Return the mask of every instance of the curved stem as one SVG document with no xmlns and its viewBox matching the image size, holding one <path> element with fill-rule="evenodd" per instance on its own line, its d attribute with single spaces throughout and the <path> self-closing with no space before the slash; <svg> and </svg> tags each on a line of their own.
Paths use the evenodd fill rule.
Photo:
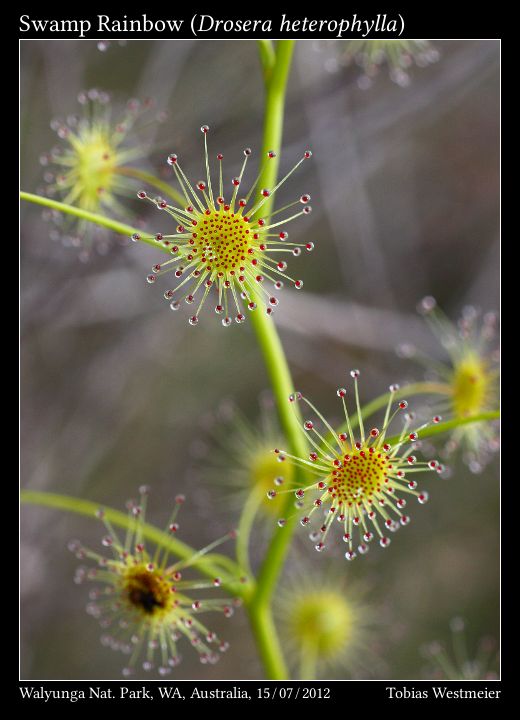
<svg viewBox="0 0 520 720">
<path fill-rule="evenodd" d="M 157 242 L 154 237 L 144 237 L 139 229 L 133 227 L 99 214 L 93 213 L 89 211 L 35 194 L 22 191 L 20 193 L 20 199 L 40 205 L 61 212 L 65 213 L 107 228 L 119 234 L 131 237 L 135 234 L 139 235 L 139 241 L 154 247 L 158 251 L 169 254 L 169 249 Z"/>
<path fill-rule="evenodd" d="M 248 609 L 253 630 L 268 677 L 272 679 L 285 679 L 289 675 L 272 615 L 271 598 L 289 548 L 296 517 L 292 517 L 283 529 L 275 529 L 257 579 L 256 589 L 248 603 Z M 281 342 L 272 319 L 265 314 L 258 312 L 252 314 L 251 320 L 264 360 L 276 402 L 282 428 L 293 454 L 301 455 L 307 453 L 307 447 L 299 426 L 298 417 L 289 404 L 288 397 L 294 390 L 292 378 Z M 286 88 L 294 44 L 292 41 L 279 41 L 276 48 L 276 58 L 271 77 L 266 82 L 266 99 L 264 129 L 263 157 L 271 150 L 279 154 L 282 134 Z M 277 182 L 278 156 L 264 164 L 258 187 L 273 187 Z M 272 198 L 264 205 L 263 216 L 268 218 L 272 210 Z M 292 497 L 288 494 L 282 512 L 288 511 L 292 504 Z"/>
<path fill-rule="evenodd" d="M 285 661 L 278 637 L 271 609 L 269 604 L 257 604 L 253 606 L 246 601 L 246 605 L 249 615 L 250 622 L 260 656 L 263 662 L 268 678 L 273 679 L 283 680 L 288 678 L 288 673 Z"/>
<path fill-rule="evenodd" d="M 451 392 L 450 384 L 438 382 L 418 382 L 409 384 L 400 388 L 397 392 L 392 393 L 388 392 L 379 396 L 361 408 L 361 415 L 363 419 L 369 418 L 372 414 L 386 406 L 390 397 L 392 396 L 397 400 L 423 394 L 431 395 L 429 394 L 449 395 Z M 351 418 L 351 426 L 357 425 L 357 415 Z"/>
<path fill-rule="evenodd" d="M 254 488 L 250 493 L 243 507 L 238 527 L 238 536 L 236 546 L 236 556 L 239 564 L 248 574 L 252 575 L 249 557 L 249 541 L 252 527 L 257 513 L 263 498 L 262 492 L 258 488 Z"/>
<path fill-rule="evenodd" d="M 123 223 L 89 211 L 35 194 L 22 191 L 20 193 L 20 199 L 49 208 L 50 209 L 65 213 L 96 224 L 104 227 L 122 235 L 129 237 L 136 233 L 140 234 L 139 230 L 129 225 Z M 141 238 L 141 241 L 158 248 L 158 243 L 153 239 Z"/>
<path fill-rule="evenodd" d="M 94 518 L 97 510 L 102 506 L 107 520 L 115 525 L 128 529 L 131 525 L 132 521 L 126 513 L 82 499 L 53 493 L 22 490 L 21 495 L 22 503 L 33 504 L 50 508 L 72 512 Z M 142 535 L 180 559 L 190 559 L 197 551 L 185 543 L 167 535 L 163 531 L 148 523 L 142 523 Z M 216 553 L 202 556 L 192 564 L 203 574 L 212 578 L 220 575 L 220 570 L 224 567 L 238 578 L 241 573 L 240 569 L 231 559 Z M 253 590 L 254 586 L 253 581 L 243 584 L 223 579 L 222 587 L 246 600 Z"/>
<path fill-rule="evenodd" d="M 182 208 L 185 204 L 185 198 L 166 182 L 143 170 L 132 167 L 121 167 L 116 170 L 117 175 L 118 174 L 137 179 L 155 188 L 165 195 L 169 197 L 176 202 L 180 204 Z"/>
<path fill-rule="evenodd" d="M 420 439 L 433 436 L 456 429 L 464 425 L 497 420 L 501 417 L 499 410 L 494 410 L 481 413 L 463 418 L 457 418 L 423 428 L 419 433 Z M 399 441 L 400 435 L 390 437 L 386 440 L 390 445 Z"/>
</svg>

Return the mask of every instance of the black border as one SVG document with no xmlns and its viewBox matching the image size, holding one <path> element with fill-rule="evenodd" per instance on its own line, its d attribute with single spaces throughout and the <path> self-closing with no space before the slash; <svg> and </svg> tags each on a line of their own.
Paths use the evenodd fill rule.
<svg viewBox="0 0 520 720">
<path fill-rule="evenodd" d="M 394 707 L 401 710 L 403 705 L 421 707 L 425 704 L 463 706 L 469 702 L 472 708 L 483 703 L 488 707 L 505 699 L 511 674 L 506 667 L 499 681 L 437 681 L 411 680 L 407 681 L 351 680 L 305 682 L 301 681 L 219 681 L 201 680 L 177 681 L 173 678 L 150 681 L 19 681 L 16 676 L 14 699 L 20 703 L 54 708 L 58 705 L 68 705 L 73 712 L 77 706 L 135 707 L 134 702 L 150 707 L 150 699 L 143 698 L 120 699 L 120 687 L 126 687 L 134 691 L 145 689 L 154 695 L 153 703 L 175 710 L 181 705 L 237 704 L 242 708 L 257 704 L 262 708 L 309 704 L 323 708 L 338 706 L 346 710 L 358 703 L 367 710 Z M 257 13 L 248 5 L 232 15 L 227 4 L 220 10 L 208 4 L 194 6 L 188 13 L 168 4 L 161 8 L 130 5 L 122 11 L 120 4 L 113 12 L 108 4 L 85 5 L 85 10 L 59 9 L 51 10 L 48 4 L 24 3 L 21 7 L 8 10 L 12 19 L 4 20 L 8 43 L 12 43 L 14 56 L 19 57 L 18 40 L 46 40 L 79 39 L 75 33 L 19 33 L 19 16 L 26 14 L 32 18 L 89 19 L 94 23 L 98 14 L 107 14 L 112 18 L 140 18 L 145 12 L 149 19 L 182 18 L 187 26 L 193 14 L 208 14 L 221 19 L 245 18 L 273 19 L 272 34 L 241 32 L 215 32 L 199 37 L 199 41 L 215 39 L 244 40 L 288 38 L 306 40 L 336 38 L 334 33 L 279 33 L 276 19 L 285 14 L 293 19 L 350 18 L 357 13 L 358 17 L 375 18 L 377 14 L 402 15 L 406 26 L 402 37 L 437 39 L 502 39 L 506 24 L 512 20 L 499 9 L 474 6 L 471 11 L 457 8 L 453 4 L 377 3 L 370 7 L 360 3 L 337 10 L 320 9 L 316 6 L 294 10 L 285 3 L 272 9 L 266 4 L 256 5 Z M 161 33 L 90 33 L 85 40 L 122 39 L 194 40 L 192 31 L 175 34 Z M 87 697 L 73 702 L 68 699 L 23 699 L 20 691 L 22 687 L 52 691 L 83 691 Z M 253 699 L 188 699 L 194 688 L 204 691 L 227 691 L 235 687 L 246 691 Z M 459 691 L 489 692 L 493 697 L 470 699 L 449 698 L 435 699 L 434 688 L 443 688 L 450 692 Z M 160 700 L 158 686 L 178 688 L 186 700 Z M 90 688 L 100 688 L 113 694 L 112 698 L 88 698 Z M 502 632 L 502 666 L 510 642 Z M 319 697 L 305 698 L 305 688 L 314 690 Z M 389 688 L 395 688 L 395 694 L 402 693 L 401 698 L 390 698 Z M 346 39 L 361 35 L 345 32 L 342 37 Z M 18 644 L 18 633 L 13 622 L 14 642 Z M 258 692 L 268 693 L 269 697 L 258 699 Z M 11 663 L 14 675 L 17 671 L 16 663 Z M 331 696 L 323 697 L 327 687 Z M 399 35 L 375 35 L 388 38 Z"/>
</svg>

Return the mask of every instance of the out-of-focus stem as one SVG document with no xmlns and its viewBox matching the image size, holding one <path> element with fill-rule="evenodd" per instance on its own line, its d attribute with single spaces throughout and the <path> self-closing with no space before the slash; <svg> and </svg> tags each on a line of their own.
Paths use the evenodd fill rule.
<svg viewBox="0 0 520 720">
<path fill-rule="evenodd" d="M 241 583 L 237 581 L 241 574 L 240 569 L 231 559 L 219 554 L 202 555 L 192 564 L 203 574 L 211 578 L 220 577 L 223 566 L 227 569 L 233 581 L 223 578 L 222 587 L 233 593 L 247 599 L 254 588 L 254 583 L 249 577 L 247 583 Z M 100 505 L 84 499 L 52 493 L 25 490 L 21 492 L 21 502 L 76 513 L 94 518 Z M 188 560 L 198 552 L 190 546 L 177 539 L 167 535 L 161 530 L 147 523 L 143 523 L 142 530 L 143 536 L 166 550 L 179 559 Z M 103 506 L 106 518 L 115 525 L 128 529 L 131 521 L 126 513 Z"/>
<path fill-rule="evenodd" d="M 242 509 L 238 529 L 238 535 L 236 549 L 237 560 L 240 566 L 250 574 L 251 574 L 249 555 L 249 543 L 251 531 L 258 510 L 263 498 L 262 492 L 255 486 L 250 493 Z"/>
<path fill-rule="evenodd" d="M 140 180 L 144 183 L 159 190 L 164 195 L 170 198 L 184 207 L 186 199 L 166 182 L 145 171 L 138 168 L 130 167 L 121 167 L 116 170 L 117 174 L 122 175 Z"/>
<path fill-rule="evenodd" d="M 317 654 L 317 647 L 315 642 L 309 642 L 304 644 L 300 651 L 299 679 L 304 680 L 312 680 L 316 678 Z"/>
</svg>

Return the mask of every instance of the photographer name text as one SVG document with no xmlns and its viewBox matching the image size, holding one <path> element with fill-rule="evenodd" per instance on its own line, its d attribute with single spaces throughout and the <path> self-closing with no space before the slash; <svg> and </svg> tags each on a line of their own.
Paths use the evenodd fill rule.
<svg viewBox="0 0 520 720">
<path fill-rule="evenodd" d="M 501 689 L 489 689 L 487 686 L 477 690 L 473 689 L 465 689 L 462 687 L 455 687 L 451 686 L 433 686 L 427 689 L 421 689 L 413 687 L 403 687 L 387 686 L 386 689 L 388 699 L 393 700 L 419 700 L 423 699 L 446 700 L 464 700 L 487 699 L 501 699 Z"/>
</svg>

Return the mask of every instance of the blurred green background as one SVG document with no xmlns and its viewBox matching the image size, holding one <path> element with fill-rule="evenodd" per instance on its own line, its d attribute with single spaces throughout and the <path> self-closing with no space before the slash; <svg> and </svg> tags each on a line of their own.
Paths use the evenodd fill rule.
<svg viewBox="0 0 520 720">
<path fill-rule="evenodd" d="M 368 91 L 358 88 L 359 69 L 331 62 L 343 49 L 343 41 L 297 42 L 288 95 L 281 170 L 289 169 L 308 145 L 315 154 L 286 185 L 278 205 L 305 192 L 312 194 L 313 215 L 291 224 L 292 237 L 315 243 L 315 252 L 291 260 L 291 270 L 306 283 L 303 292 L 283 291 L 276 318 L 296 381 L 330 418 L 340 416 L 335 391 L 353 366 L 362 369 L 361 395 L 366 401 L 386 390 L 388 384 L 422 378 L 422 368 L 396 357 L 395 345 L 408 340 L 440 360 L 444 353 L 414 310 L 418 299 L 431 293 L 454 320 L 468 302 L 484 310 L 498 309 L 499 131 L 499 43 L 495 41 L 434 42 L 441 59 L 430 67 L 412 68 L 409 87 L 399 87 L 382 71 Z M 196 328 L 188 326 L 186 308 L 173 315 L 161 294 L 167 287 L 148 286 L 144 278 L 158 258 L 152 248 L 116 242 L 105 256 L 95 252 L 88 263 L 79 262 L 77 251 L 50 239 L 40 208 L 23 205 L 21 241 L 22 375 L 22 487 L 80 496 L 120 508 L 142 483 L 152 484 L 149 519 L 162 526 L 176 492 L 189 496 L 181 517 L 181 538 L 199 547 L 237 523 L 235 508 L 222 503 L 218 486 L 204 482 L 204 462 L 193 449 L 211 441 L 201 420 L 230 398 L 253 423 L 258 412 L 258 397 L 268 383 L 249 324 L 224 329 L 208 307 Z M 263 91 L 257 49 L 254 41 L 134 41 L 102 51 L 91 41 L 21 42 L 21 188 L 34 193 L 43 185 L 39 156 L 57 143 L 49 121 L 78 111 L 77 93 L 90 86 L 109 91 L 117 104 L 132 96 L 153 96 L 169 118 L 158 130 L 147 167 L 169 175 L 165 155 L 177 151 L 194 181 L 204 174 L 200 124 L 211 125 L 211 150 L 224 152 L 228 177 L 238 172 L 244 146 L 261 147 Z M 326 559 L 300 537 L 289 565 L 304 563 L 310 574 L 324 563 L 348 583 L 363 581 L 371 588 L 366 600 L 381 614 L 373 645 L 381 661 L 363 670 L 361 677 L 420 678 L 425 670 L 419 647 L 432 639 L 449 642 L 449 620 L 455 615 L 465 616 L 470 655 L 482 635 L 499 636 L 499 500 L 497 460 L 476 476 L 455 458 L 450 478 L 427 480 L 430 503 L 413 508 L 412 524 L 395 537 L 391 548 L 347 564 L 338 548 Z M 76 560 L 65 547 L 72 537 L 98 548 L 102 530 L 94 521 L 34 507 L 23 507 L 21 549 L 21 678 L 36 679 L 119 677 L 123 658 L 100 646 L 97 623 L 85 614 L 87 589 L 72 582 Z M 210 622 L 233 646 L 217 666 L 202 666 L 188 647 L 176 678 L 258 678 L 262 674 L 243 610 L 228 621 L 217 615 Z M 131 200 L 150 232 L 162 230 L 163 217 Z M 351 677 L 339 669 L 328 677 Z M 262 546 L 265 528 L 255 541 Z"/>
</svg>

